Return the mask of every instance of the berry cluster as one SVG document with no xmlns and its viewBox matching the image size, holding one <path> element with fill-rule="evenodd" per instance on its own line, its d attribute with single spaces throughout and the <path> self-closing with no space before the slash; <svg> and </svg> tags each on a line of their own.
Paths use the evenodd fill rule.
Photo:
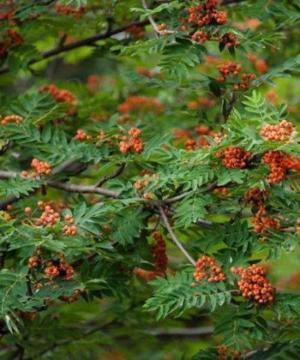
<svg viewBox="0 0 300 360">
<path fill-rule="evenodd" d="M 86 10 L 84 6 L 80 6 L 78 9 L 72 6 L 58 3 L 55 5 L 55 9 L 58 14 L 61 14 L 73 16 L 78 19 L 81 17 L 81 16 L 85 11 Z"/>
<path fill-rule="evenodd" d="M 251 156 L 251 153 L 241 148 L 241 147 L 230 146 L 223 151 L 222 151 L 217 154 L 218 157 L 222 157 L 222 164 L 227 168 L 245 168 L 248 166 L 248 162 Z"/>
<path fill-rule="evenodd" d="M 134 184 L 134 188 L 138 191 L 142 190 L 144 187 L 148 186 L 149 182 L 148 180 L 137 180 Z"/>
<path fill-rule="evenodd" d="M 31 215 L 32 213 L 32 208 L 30 207 L 25 207 L 24 209 L 24 213 L 27 215 Z"/>
<path fill-rule="evenodd" d="M 205 3 L 189 7 L 188 12 L 187 24 L 191 25 L 194 32 L 192 35 L 192 40 L 200 44 L 202 44 L 211 39 L 215 40 L 219 42 L 221 48 L 226 47 L 231 48 L 235 47 L 239 45 L 236 35 L 230 32 L 227 33 L 221 36 L 218 31 L 214 32 L 212 31 L 211 26 L 218 26 L 226 24 L 228 20 L 226 12 L 217 10 L 219 0 L 206 0 Z M 184 31 L 187 30 L 187 26 L 183 24 L 180 28 Z M 206 26 L 211 28 L 209 28 L 205 32 L 202 28 Z"/>
<path fill-rule="evenodd" d="M 256 187 L 252 189 L 251 189 L 245 193 L 244 198 L 244 200 L 248 203 L 250 203 L 254 206 L 258 207 L 262 206 L 265 202 L 267 198 L 267 192 Z"/>
<path fill-rule="evenodd" d="M 41 215 L 38 219 L 35 220 L 35 224 L 38 226 L 53 226 L 60 220 L 60 216 L 59 212 L 55 211 L 55 209 L 49 204 L 39 201 L 38 203 L 38 207 L 43 210 L 42 214 Z"/>
<path fill-rule="evenodd" d="M 267 72 L 268 70 L 268 66 L 267 62 L 263 59 L 258 58 L 256 55 L 251 53 L 247 55 L 248 60 L 252 62 L 255 68 L 258 73 L 263 74 Z"/>
<path fill-rule="evenodd" d="M 266 140 L 273 141 L 288 141 L 292 135 L 295 131 L 295 129 L 294 125 L 286 120 L 282 120 L 279 124 L 275 125 L 269 124 L 265 125 L 260 131 L 260 135 Z"/>
<path fill-rule="evenodd" d="M 76 302 L 80 297 L 82 292 L 82 290 L 78 289 L 77 288 L 71 296 L 60 296 L 59 299 L 64 302 L 69 303 L 69 304 L 72 303 Z"/>
<path fill-rule="evenodd" d="M 28 177 L 29 176 L 29 172 L 26 170 L 22 170 L 24 171 L 21 171 L 20 175 L 23 177 Z"/>
<path fill-rule="evenodd" d="M 157 273 L 155 271 L 147 270 L 144 269 L 139 267 L 135 267 L 133 270 L 133 273 L 138 277 L 146 281 L 150 281 L 156 278 L 157 277 Z"/>
<path fill-rule="evenodd" d="M 29 312 L 25 311 L 17 310 L 16 313 L 18 317 L 26 321 L 28 321 L 32 322 L 37 319 L 38 315 L 38 312 L 34 312 L 34 311 Z"/>
<path fill-rule="evenodd" d="M 64 278 L 66 280 L 71 280 L 74 274 L 74 270 L 72 266 L 66 261 L 64 256 L 62 253 L 57 259 L 53 259 L 49 260 L 43 258 L 42 249 L 38 248 L 36 254 L 30 257 L 27 264 L 28 268 L 32 270 L 39 267 L 44 274 L 47 279 L 53 280 L 54 278 L 59 276 Z M 37 282 L 35 288 L 39 288 L 43 287 L 43 284 Z"/>
<path fill-rule="evenodd" d="M 31 167 L 32 167 L 34 171 L 34 175 L 33 176 L 47 175 L 51 174 L 52 169 L 50 164 L 46 162 L 43 162 L 37 159 L 33 159 L 31 162 Z"/>
<path fill-rule="evenodd" d="M 96 136 L 96 139 L 99 141 L 104 141 L 106 137 L 106 135 L 104 131 L 102 130 L 100 130 Z M 108 138 L 106 139 L 107 143 L 112 144 L 112 140 Z"/>
<path fill-rule="evenodd" d="M 65 224 L 63 228 L 63 233 L 66 235 L 75 236 L 77 233 L 77 228 L 75 224 L 74 223 L 74 218 L 70 215 L 66 215 L 64 218 Z"/>
<path fill-rule="evenodd" d="M 239 22 L 235 23 L 235 26 L 240 30 L 244 31 L 250 29 L 254 31 L 255 30 L 263 23 L 261 21 L 255 18 L 248 18 L 243 21 L 244 22 Z"/>
<path fill-rule="evenodd" d="M 122 103 L 118 106 L 118 111 L 122 113 L 128 113 L 132 111 L 156 111 L 157 113 L 161 113 L 162 111 L 162 106 L 161 104 L 156 98 L 147 96 L 130 96 Z"/>
<path fill-rule="evenodd" d="M 204 125 L 200 125 L 194 128 L 195 131 L 199 136 L 204 135 L 208 135 L 212 134 L 212 131 L 210 130 L 208 126 Z"/>
<path fill-rule="evenodd" d="M 154 261 L 155 266 L 155 270 L 158 275 L 163 275 L 166 273 L 168 262 L 168 258 L 166 252 L 166 244 L 160 232 L 156 231 L 151 235 L 154 239 L 154 243 L 152 246 L 152 253 Z"/>
<path fill-rule="evenodd" d="M 143 194 L 143 198 L 146 200 L 153 200 L 155 198 L 155 194 L 152 192 L 146 192 Z"/>
<path fill-rule="evenodd" d="M 210 282 L 220 282 L 225 280 L 225 275 L 222 270 L 220 266 L 219 266 L 214 258 L 207 256 L 202 256 L 197 260 L 194 274 L 194 278 L 196 281 L 200 281 L 204 279 L 205 277 Z"/>
<path fill-rule="evenodd" d="M 293 170 L 299 172 L 300 172 L 300 158 L 298 157 L 293 156 L 289 155 L 286 154 L 286 158 L 284 164 L 286 169 L 289 170 Z"/>
<path fill-rule="evenodd" d="M 192 151 L 196 149 L 197 148 L 197 144 L 196 140 L 195 140 L 191 138 L 189 138 L 185 143 L 185 149 L 189 151 Z"/>
<path fill-rule="evenodd" d="M 248 90 L 252 81 L 256 79 L 256 75 L 252 73 L 248 74 L 247 75 L 246 73 L 241 75 L 241 79 L 239 83 L 234 85 L 233 89 L 237 91 L 240 90 L 244 90 L 244 91 Z"/>
<path fill-rule="evenodd" d="M 205 4 L 201 4 L 196 6 L 192 6 L 188 8 L 188 23 L 201 27 L 208 25 L 224 25 L 227 21 L 227 14 L 223 11 L 217 11 L 216 9 L 218 5 L 218 0 L 206 0 Z"/>
<path fill-rule="evenodd" d="M 217 188 L 213 190 L 213 192 L 220 195 L 224 197 L 224 196 L 228 196 L 230 193 L 230 191 L 228 187 L 217 187 Z"/>
<path fill-rule="evenodd" d="M 253 300 L 259 304 L 269 304 L 273 303 L 275 295 L 275 288 L 272 287 L 269 281 L 266 277 L 266 270 L 261 266 L 255 264 L 246 268 L 238 267 L 230 269 L 232 272 L 240 277 L 238 285 L 243 297 Z"/>
<path fill-rule="evenodd" d="M 22 36 L 17 32 L 11 29 L 8 29 L 2 36 L 3 40 L 1 41 L 0 42 L 0 59 L 5 59 L 7 56 L 9 52 L 10 48 L 15 47 L 13 46 L 18 46 L 22 45 L 23 41 L 24 41 Z"/>
<path fill-rule="evenodd" d="M 134 267 L 133 273 L 140 278 L 146 281 L 150 281 L 154 279 L 158 276 L 164 276 L 166 273 L 168 262 L 168 258 L 166 252 L 166 245 L 164 240 L 161 234 L 156 230 L 152 235 L 154 239 L 154 243 L 152 246 L 151 250 L 153 257 L 155 268 L 154 270 L 146 270 L 142 268 L 138 267 Z"/>
<path fill-rule="evenodd" d="M 197 141 L 191 138 L 187 139 L 185 143 L 185 149 L 189 151 L 195 150 L 199 148 L 208 148 L 212 145 L 209 142 L 207 137 L 208 136 L 217 144 L 219 144 L 222 140 L 223 137 L 222 136 L 220 133 L 216 133 L 212 131 L 208 132 L 210 133 L 205 137 L 206 136 L 199 136 L 199 139 L 198 137 Z"/>
<path fill-rule="evenodd" d="M 232 349 L 225 345 L 221 346 L 219 346 L 217 350 L 218 356 L 218 360 L 240 360 L 242 359 L 241 356 L 242 355 L 240 351 Z"/>
<path fill-rule="evenodd" d="M 266 233 L 269 229 L 273 229 L 276 230 L 280 229 L 280 222 L 276 219 L 267 215 L 267 212 L 264 206 L 260 206 L 259 209 L 255 215 L 252 219 L 252 222 L 254 226 L 256 232 L 262 234 Z"/>
<path fill-rule="evenodd" d="M 3 59 L 7 57 L 8 53 L 9 47 L 7 43 L 3 41 L 0 41 L 0 59 Z"/>
<path fill-rule="evenodd" d="M 23 120 L 24 119 L 20 116 L 16 115 L 8 115 L 3 118 L 0 117 L 0 121 L 1 125 L 5 125 L 4 126 L 12 123 L 16 124 L 20 124 Z"/>
<path fill-rule="evenodd" d="M 143 151 L 144 145 L 143 141 L 140 138 L 141 132 L 142 131 L 137 128 L 131 128 L 128 132 L 129 137 L 126 136 L 122 137 L 122 141 L 119 144 L 119 148 L 121 153 L 125 153 L 125 154 L 131 151 L 138 153 L 140 153 Z"/>
<path fill-rule="evenodd" d="M 0 22 L 1 20 L 5 20 L 10 21 L 14 26 L 14 20 L 12 20 L 16 12 L 15 5 L 12 1 L 8 0 L 4 1 L 0 4 Z"/>
<path fill-rule="evenodd" d="M 87 134 L 83 129 L 78 129 L 75 136 L 74 137 L 75 140 L 80 141 L 84 141 L 88 140 L 87 141 L 92 139 L 92 136 Z"/>
<path fill-rule="evenodd" d="M 97 75 L 89 75 L 87 79 L 86 85 L 89 91 L 93 93 L 100 89 L 99 88 L 101 83 L 101 78 Z"/>
<path fill-rule="evenodd" d="M 9 29 L 6 31 L 8 38 L 9 36 L 10 41 L 10 45 L 22 45 L 24 41 L 22 36 L 16 31 L 11 29 Z"/>
<path fill-rule="evenodd" d="M 133 38 L 137 39 L 140 39 L 144 37 L 145 35 L 145 28 L 143 26 L 135 24 L 136 25 L 132 25 L 126 30 Z"/>
<path fill-rule="evenodd" d="M 219 39 L 220 46 L 221 48 L 226 47 L 230 49 L 232 49 L 238 46 L 239 46 L 239 41 L 238 43 L 237 36 L 233 33 L 229 32 L 225 34 L 220 38 Z"/>
<path fill-rule="evenodd" d="M 200 108 L 210 108 L 214 107 L 216 103 L 215 99 L 214 99 L 210 97 L 200 97 L 196 100 L 190 101 L 187 105 L 188 109 L 192 110 L 196 110 Z"/>
<path fill-rule="evenodd" d="M 70 106 L 69 110 L 69 114 L 72 115 L 77 112 L 75 107 L 76 103 L 76 99 L 74 95 L 68 90 L 64 89 L 59 89 L 56 85 L 52 84 L 48 84 L 50 85 L 45 85 L 39 88 L 40 92 L 46 92 L 50 94 L 57 102 L 60 102 L 68 104 Z"/>
<path fill-rule="evenodd" d="M 151 181 L 154 181 L 159 179 L 159 174 L 153 173 L 149 171 L 145 170 L 140 173 L 140 174 L 143 178 L 136 181 L 135 180 L 134 187 L 137 191 L 140 191 L 147 187 Z"/>
<path fill-rule="evenodd" d="M 209 34 L 203 31 L 196 31 L 192 36 L 192 40 L 200 44 L 204 44 L 205 42 L 209 40 Z"/>
<path fill-rule="evenodd" d="M 139 75 L 149 78 L 153 78 L 155 75 L 156 74 L 152 71 L 144 67 L 140 66 L 136 68 L 136 73 Z"/>
<path fill-rule="evenodd" d="M 227 76 L 234 75 L 239 75 L 241 71 L 242 67 L 240 64 L 232 62 L 227 62 L 229 63 L 224 63 L 219 65 L 218 68 L 218 70 L 221 76 L 218 80 L 220 81 L 224 81 Z"/>
<path fill-rule="evenodd" d="M 167 29 L 167 25 L 164 23 L 159 24 L 157 27 L 157 31 L 158 29 L 159 34 L 163 36 L 164 35 L 166 35 L 170 32 Z"/>
<path fill-rule="evenodd" d="M 174 138 L 178 139 L 182 139 L 186 140 L 187 139 L 191 136 L 190 131 L 189 131 L 185 129 L 180 129 L 176 128 L 172 130 L 174 131 L 173 132 Z"/>
<path fill-rule="evenodd" d="M 48 261 L 44 269 L 44 274 L 47 279 L 52 280 L 57 277 L 62 277 L 66 280 L 70 280 L 72 279 L 74 274 L 74 270 L 72 266 L 68 263 L 66 261 L 63 255 L 61 255 L 58 260 L 54 260 Z"/>
<path fill-rule="evenodd" d="M 194 129 L 195 132 L 198 137 L 196 140 L 195 137 L 190 131 L 178 129 L 174 131 L 176 138 L 185 140 L 185 149 L 189 151 L 195 150 L 199 148 L 206 148 L 210 147 L 212 143 L 220 144 L 223 138 L 222 134 L 211 130 L 205 125 L 200 125 Z"/>
<path fill-rule="evenodd" d="M 285 277 L 280 280 L 277 286 L 278 288 L 285 289 L 299 290 L 300 284 L 300 273 L 298 272 L 293 272 L 289 277 Z"/>
<path fill-rule="evenodd" d="M 300 158 L 295 157 L 287 154 L 281 151 L 273 150 L 275 151 L 269 151 L 264 154 L 263 159 L 264 163 L 268 164 L 270 168 L 270 173 L 268 176 L 268 182 L 271 184 L 277 183 L 281 181 L 285 178 L 286 174 L 289 170 L 294 170 L 298 172 L 300 171 Z"/>
<path fill-rule="evenodd" d="M 269 151 L 264 154 L 263 159 L 264 163 L 268 164 L 270 167 L 270 173 L 268 176 L 268 182 L 271 184 L 277 183 L 281 181 L 285 178 L 286 172 L 285 159 L 286 161 L 286 154 L 280 151 Z"/>
<path fill-rule="evenodd" d="M 221 82 L 225 81 L 227 77 L 232 76 L 237 77 L 238 81 L 239 82 L 233 84 L 233 89 L 237 91 L 240 90 L 248 90 L 249 87 L 251 82 L 252 81 L 256 78 L 255 74 L 249 74 L 245 73 L 241 74 L 242 67 L 240 64 L 232 62 L 226 62 L 228 63 L 220 64 L 218 68 L 220 75 L 217 79 L 217 81 Z"/>
<path fill-rule="evenodd" d="M 271 104 L 276 105 L 277 105 L 279 101 L 279 97 L 277 92 L 273 89 L 272 89 L 268 91 L 265 95 L 267 99 Z"/>
<path fill-rule="evenodd" d="M 33 256 L 31 256 L 28 260 L 28 261 L 27 265 L 29 269 L 31 269 L 35 268 L 39 265 L 40 261 L 39 257 L 35 255 Z"/>
</svg>

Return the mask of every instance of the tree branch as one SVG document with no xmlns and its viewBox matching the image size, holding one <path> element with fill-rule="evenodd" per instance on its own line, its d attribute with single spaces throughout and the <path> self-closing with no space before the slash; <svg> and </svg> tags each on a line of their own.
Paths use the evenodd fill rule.
<svg viewBox="0 0 300 360">
<path fill-rule="evenodd" d="M 112 30 L 108 28 L 108 31 L 85 38 L 62 46 L 58 46 L 45 52 L 41 53 L 40 58 L 30 60 L 28 64 L 29 66 L 41 61 L 63 53 L 79 48 L 83 46 L 89 46 L 100 40 L 106 39 L 114 35 L 118 34 L 127 30 L 131 27 L 136 25 L 141 26 L 146 25 L 150 22 L 154 29 L 157 34 L 162 34 L 152 16 L 149 16 L 148 19 L 140 22 L 134 22 L 125 26 Z M 222 5 L 234 4 L 238 4 L 247 0 L 223 0 Z M 4 74 L 9 72 L 9 67 L 5 65 L 0 71 L 0 75 Z M 145 9 L 148 9 L 147 5 L 145 0 L 142 0 L 142 3 Z M 173 33 L 173 31 L 165 31 L 168 33 Z M 50 0 L 49 4 L 53 1 Z"/>
<path fill-rule="evenodd" d="M 67 192 L 80 193 L 86 193 L 97 194 L 113 198 L 119 198 L 119 192 L 112 191 L 104 188 L 99 187 L 95 187 L 94 185 L 89 186 L 87 185 L 80 185 L 67 183 L 49 179 L 44 181 L 44 183 L 39 187 L 47 186 L 58 189 L 63 190 Z M 17 172 L 0 170 L 0 179 L 5 179 L 14 178 L 20 175 Z M 0 209 L 4 209 L 8 205 L 12 203 L 21 199 L 23 197 L 11 197 L 0 202 Z M 24 178 L 25 180 L 28 178 Z M 33 190 L 36 191 L 36 189 Z"/>
<path fill-rule="evenodd" d="M 119 193 L 117 192 L 102 188 L 93 186 L 72 184 L 65 183 L 53 180 L 49 180 L 45 182 L 45 186 L 49 186 L 54 188 L 63 190 L 67 192 L 84 193 L 90 193 L 102 195 L 107 196 L 105 197 L 117 198 L 119 197 Z"/>
<path fill-rule="evenodd" d="M 27 65 L 32 65 L 38 62 L 69 51 L 85 46 L 89 46 L 100 40 L 106 39 L 114 35 L 118 34 L 127 30 L 136 25 L 141 26 L 148 24 L 150 22 L 147 20 L 140 22 L 134 22 L 122 27 L 120 27 L 114 30 L 107 31 L 103 33 L 97 34 L 94 35 L 62 46 L 58 46 L 54 48 L 44 52 L 40 54 L 40 58 L 36 58 L 29 61 Z M 9 72 L 9 68 L 10 67 L 6 66 L 0 69 L 0 74 L 3 74 Z"/>
<path fill-rule="evenodd" d="M 55 180 L 51 179 L 46 180 L 41 184 L 39 188 L 35 188 L 33 192 L 44 186 L 48 186 L 54 188 L 68 192 L 74 193 L 91 194 L 97 194 L 116 199 L 120 197 L 120 193 L 118 192 L 103 188 L 98 185 L 104 185 L 102 184 L 107 181 L 120 175 L 125 168 L 126 164 L 122 164 L 114 174 L 110 176 L 105 177 L 100 180 L 99 184 L 93 185 L 88 185 L 72 184 L 65 182 Z M 167 199 L 155 201 L 152 203 L 154 208 L 155 207 L 161 208 L 161 205 L 168 204 L 172 204 L 184 198 L 193 192 L 185 192 L 178 195 Z M 76 164 L 77 160 L 72 159 L 66 161 L 54 168 L 52 174 L 58 174 Z M 0 209 L 5 209 L 9 205 L 20 200 L 25 197 L 30 196 L 32 193 L 30 193 L 23 196 L 15 197 L 17 196 L 12 196 L 4 200 L 0 201 Z M 19 176 L 22 178 L 17 172 L 0 170 L 0 179 L 4 179 L 15 178 Z M 198 219 L 196 224 L 204 226 L 211 226 L 214 224 L 207 220 L 202 219 Z M 215 182 L 208 187 L 208 190 L 212 190 L 216 186 Z M 29 179 L 27 177 L 23 177 L 25 181 Z"/>
<path fill-rule="evenodd" d="M 183 246 L 177 238 L 170 224 L 166 214 L 161 206 L 158 206 L 158 207 L 160 214 L 165 226 L 169 233 L 171 238 L 176 245 L 180 250 L 193 266 L 197 265 L 196 264 L 196 262 Z"/>
<path fill-rule="evenodd" d="M 170 337 L 175 336 L 184 336 L 182 337 L 188 336 L 186 337 L 195 336 L 200 336 L 211 335 L 213 332 L 214 328 L 211 326 L 206 326 L 208 327 L 194 328 L 170 328 L 162 329 L 164 328 L 151 329 L 147 329 L 147 331 L 146 332 L 153 336 L 165 336 Z"/>
</svg>

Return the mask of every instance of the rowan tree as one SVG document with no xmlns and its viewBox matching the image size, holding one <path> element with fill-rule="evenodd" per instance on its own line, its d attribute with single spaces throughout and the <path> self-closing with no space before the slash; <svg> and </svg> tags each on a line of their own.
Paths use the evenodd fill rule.
<svg viewBox="0 0 300 360">
<path fill-rule="evenodd" d="M 300 61 L 298 42 L 300 13 L 300 0 L 126 0 L 1 0 L 0 7 L 0 304 L 1 359 L 38 360 L 50 359 L 163 360 L 296 360 L 300 352 L 300 286 L 299 249 L 300 220 L 299 190 L 300 170 L 299 101 L 298 96 Z"/>
</svg>

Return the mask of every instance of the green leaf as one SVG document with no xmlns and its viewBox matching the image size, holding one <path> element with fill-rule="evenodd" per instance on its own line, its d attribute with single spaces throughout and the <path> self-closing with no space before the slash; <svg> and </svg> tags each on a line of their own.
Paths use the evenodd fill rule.
<svg viewBox="0 0 300 360">
<path fill-rule="evenodd" d="M 158 278 L 150 283 L 154 289 L 154 293 L 152 297 L 147 300 L 144 307 L 147 311 L 155 311 L 157 314 L 157 319 L 161 319 L 171 315 L 178 317 L 187 311 L 194 308 L 199 309 L 206 305 L 210 311 L 214 311 L 217 307 L 222 306 L 226 303 L 230 302 L 231 296 L 230 291 L 226 290 L 224 283 L 209 283 L 205 280 L 194 285 L 193 272 L 192 268 L 179 272 L 179 271 L 173 276 L 167 276 L 167 278 Z"/>
<path fill-rule="evenodd" d="M 190 198 L 186 198 L 177 205 L 175 214 L 176 224 L 177 227 L 188 227 L 192 224 L 197 222 L 197 220 L 204 218 L 207 213 L 206 207 L 209 202 L 209 197 L 204 195 L 196 196 Z"/>
<path fill-rule="evenodd" d="M 142 229 L 145 215 L 141 210 L 141 208 L 137 208 L 133 209 L 126 209 L 121 212 L 117 215 L 115 220 L 113 224 L 113 228 L 112 239 L 117 242 L 124 246 L 130 244 L 134 243 L 134 240 L 139 236 Z"/>
</svg>

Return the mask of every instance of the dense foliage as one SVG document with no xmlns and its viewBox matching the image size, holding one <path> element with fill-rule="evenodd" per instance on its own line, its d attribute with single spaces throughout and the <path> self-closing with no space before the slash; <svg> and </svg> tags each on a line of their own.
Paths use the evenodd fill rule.
<svg viewBox="0 0 300 360">
<path fill-rule="evenodd" d="M 300 270 L 299 264 L 300 200 L 299 72 L 300 68 L 299 40 L 300 0 L 294 0 L 109 0 L 0 0 L 0 307 L 1 359 L 35 359 L 180 360 L 295 360 L 300 354 Z"/>
</svg>

